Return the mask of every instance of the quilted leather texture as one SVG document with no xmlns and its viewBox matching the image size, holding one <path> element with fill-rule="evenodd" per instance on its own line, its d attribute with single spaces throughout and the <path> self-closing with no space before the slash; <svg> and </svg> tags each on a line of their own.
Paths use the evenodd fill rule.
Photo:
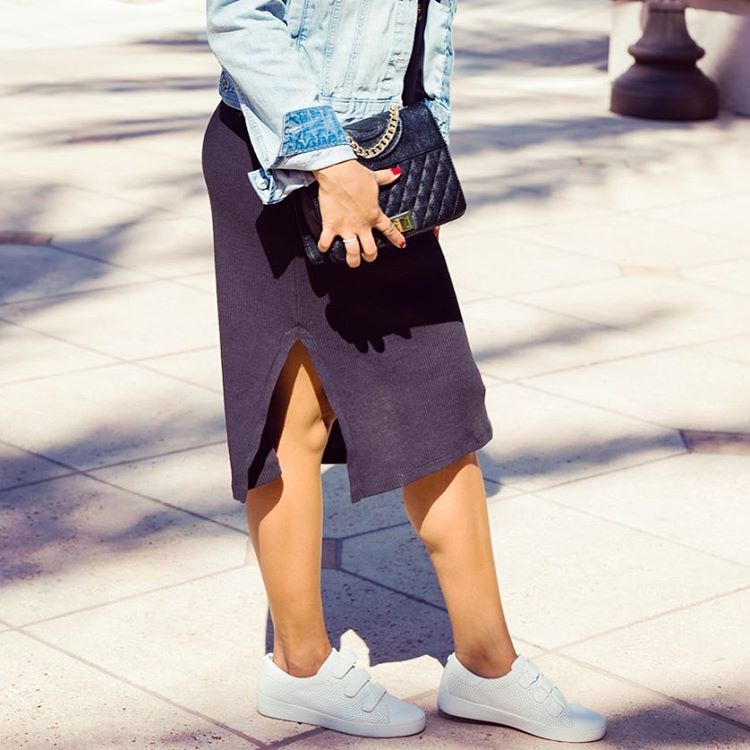
<svg viewBox="0 0 750 750">
<path fill-rule="evenodd" d="M 460 217 L 466 211 L 466 201 L 446 143 L 430 111 L 422 102 L 400 108 L 398 125 L 393 140 L 383 152 L 373 159 L 358 156 L 358 161 L 372 170 L 401 166 L 401 176 L 391 184 L 380 187 L 379 202 L 385 214 L 391 217 L 409 210 L 416 228 L 402 232 L 405 238 L 421 233 Z M 346 249 L 340 237 L 336 237 L 328 252 L 322 254 L 316 246 L 323 227 L 318 199 L 318 181 L 307 186 L 294 191 L 290 196 L 293 200 L 307 257 L 312 263 L 335 262 L 346 262 Z M 345 127 L 363 148 L 369 147 L 378 141 L 387 124 L 389 116 L 387 111 Z M 372 230 L 378 247 L 396 249 L 378 230 Z"/>
</svg>

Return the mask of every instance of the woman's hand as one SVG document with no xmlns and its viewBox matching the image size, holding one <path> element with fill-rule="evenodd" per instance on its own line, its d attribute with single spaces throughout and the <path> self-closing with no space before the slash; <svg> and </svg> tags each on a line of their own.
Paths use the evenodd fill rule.
<svg viewBox="0 0 750 750">
<path fill-rule="evenodd" d="M 361 252 L 369 263 L 377 258 L 377 247 L 371 230 L 376 227 L 395 246 L 403 248 L 406 244 L 403 236 L 381 209 L 379 203 L 379 187 L 396 181 L 400 173 L 389 169 L 371 170 L 355 159 L 350 159 L 312 172 L 319 182 L 319 200 L 323 226 L 317 249 L 327 253 L 336 235 L 345 240 L 356 239 L 345 243 L 347 254 L 347 264 L 351 267 L 359 267 Z"/>
</svg>

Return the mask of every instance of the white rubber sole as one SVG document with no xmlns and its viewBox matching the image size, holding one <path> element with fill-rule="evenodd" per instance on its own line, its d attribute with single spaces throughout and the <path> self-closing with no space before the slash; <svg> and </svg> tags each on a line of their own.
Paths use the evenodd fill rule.
<svg viewBox="0 0 750 750">
<path fill-rule="evenodd" d="M 517 715 L 487 705 L 474 703 L 449 694 L 441 692 L 438 696 L 438 708 L 445 713 L 453 716 L 504 725 L 546 739 L 564 742 L 591 742 L 601 739 L 606 732 L 606 727 L 583 728 L 551 727 L 531 721 Z"/>
<path fill-rule="evenodd" d="M 256 705 L 258 712 L 266 717 L 312 724 L 349 734 L 367 737 L 388 737 L 407 736 L 421 732 L 425 728 L 426 719 L 424 715 L 420 719 L 407 723 L 393 725 L 375 724 L 364 724 L 345 720 L 311 709 L 294 705 L 266 696 L 258 695 Z"/>
</svg>

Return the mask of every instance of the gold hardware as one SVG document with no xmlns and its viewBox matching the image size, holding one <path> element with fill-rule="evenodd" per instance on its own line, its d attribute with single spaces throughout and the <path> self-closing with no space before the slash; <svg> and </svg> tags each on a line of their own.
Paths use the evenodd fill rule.
<svg viewBox="0 0 750 750">
<path fill-rule="evenodd" d="M 365 148 L 359 145 L 350 133 L 346 130 L 346 135 L 350 145 L 356 154 L 365 158 L 370 159 L 382 153 L 392 140 L 396 132 L 399 119 L 399 114 L 400 106 L 397 104 L 392 104 L 389 108 L 390 116 L 384 132 L 378 142 L 371 147 Z"/>
<path fill-rule="evenodd" d="M 414 229 L 416 226 L 411 209 L 389 218 L 396 227 L 399 232 L 403 233 Z"/>
</svg>

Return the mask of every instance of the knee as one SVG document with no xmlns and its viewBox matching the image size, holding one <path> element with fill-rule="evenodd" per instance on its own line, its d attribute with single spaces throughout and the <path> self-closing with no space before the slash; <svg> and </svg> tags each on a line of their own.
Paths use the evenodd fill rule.
<svg viewBox="0 0 750 750">
<path fill-rule="evenodd" d="M 327 442 L 330 431 L 330 425 L 325 414 L 321 414 L 308 421 L 301 430 L 299 437 L 306 450 L 318 456 L 322 456 Z"/>
</svg>

